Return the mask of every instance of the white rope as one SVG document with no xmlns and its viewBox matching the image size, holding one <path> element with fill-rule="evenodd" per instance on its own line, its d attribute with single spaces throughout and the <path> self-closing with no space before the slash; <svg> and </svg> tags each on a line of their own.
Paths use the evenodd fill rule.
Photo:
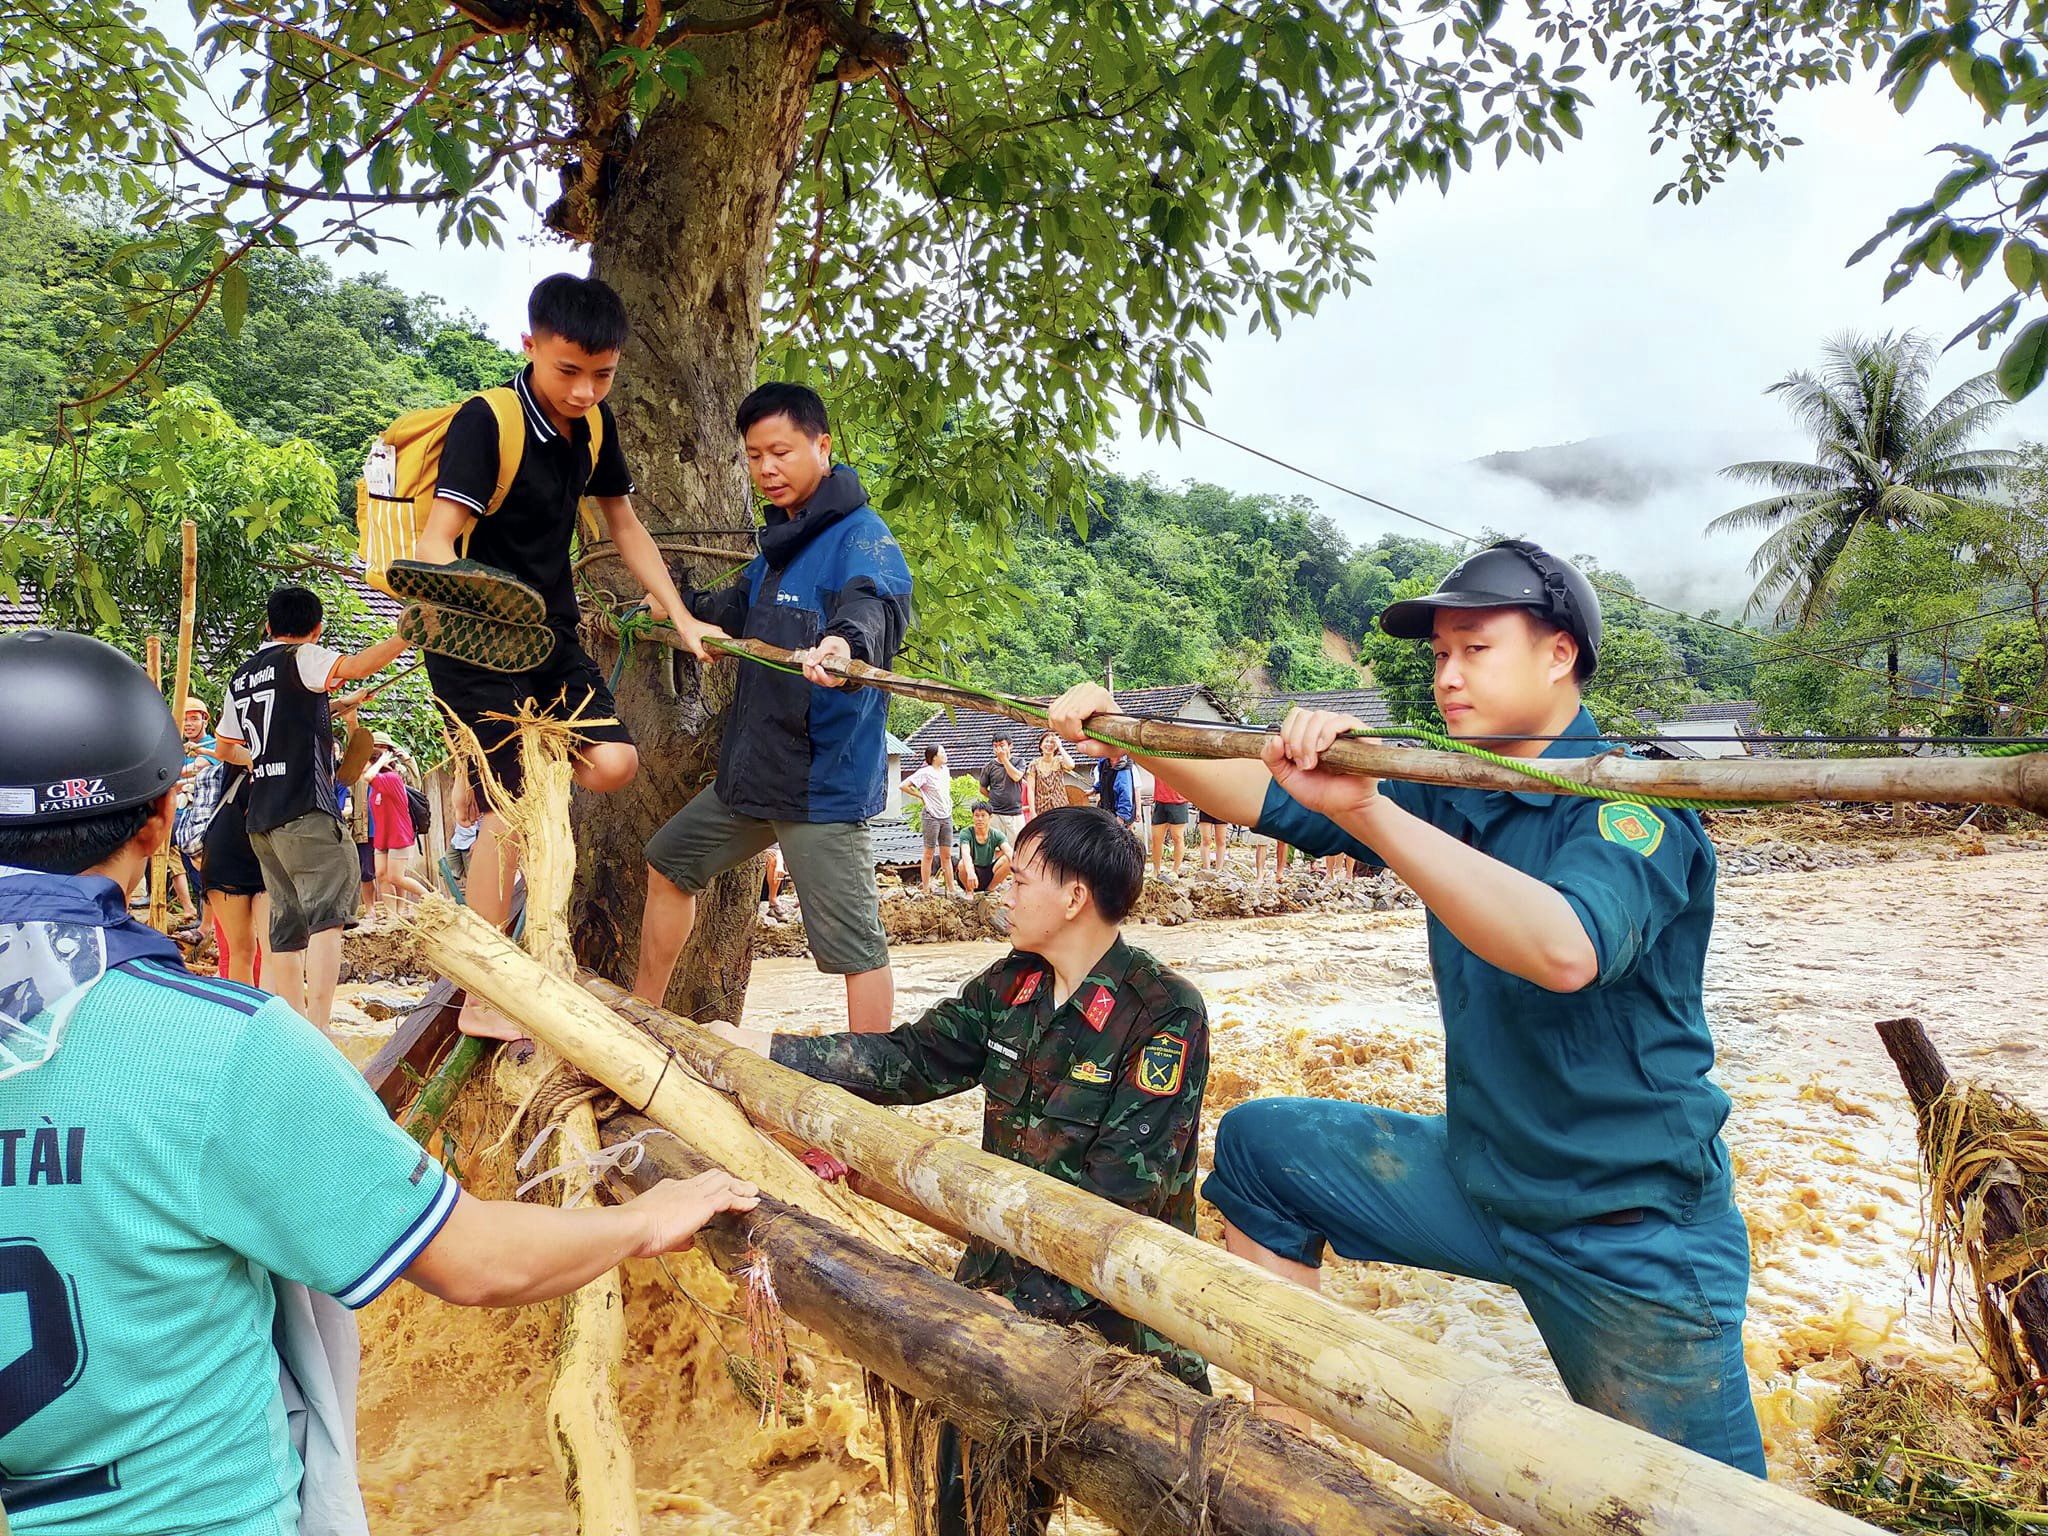
<svg viewBox="0 0 2048 1536">
<path fill-rule="evenodd" d="M 607 1173 L 632 1174 L 646 1158 L 645 1138 L 658 1135 L 680 1140 L 661 1127 L 651 1127 L 613 1144 L 587 1153 L 579 1144 L 568 1158 L 526 1180 L 515 1190 L 515 1198 L 523 1198 L 550 1179 L 580 1174 L 585 1185 L 563 1202 L 563 1208 L 575 1208 L 585 1202 Z M 551 1122 L 534 1137 L 515 1164 L 516 1171 L 525 1174 L 553 1133 L 564 1132 L 563 1122 Z"/>
</svg>

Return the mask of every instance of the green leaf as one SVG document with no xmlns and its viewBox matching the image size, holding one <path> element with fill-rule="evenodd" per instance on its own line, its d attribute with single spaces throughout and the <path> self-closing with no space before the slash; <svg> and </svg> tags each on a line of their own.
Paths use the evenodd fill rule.
<svg viewBox="0 0 2048 1536">
<path fill-rule="evenodd" d="M 240 335 L 247 309 L 249 296 L 249 282 L 246 268 L 239 262 L 229 266 L 221 272 L 218 288 L 223 326 L 231 339 Z"/>
<path fill-rule="evenodd" d="M 2006 243 L 2003 261 L 2008 280 L 2015 289 L 2024 293 L 2034 285 L 2036 278 L 2035 250 L 2030 243 L 2015 237 Z"/>
<path fill-rule="evenodd" d="M 2034 319 L 2020 331 L 2001 356 L 1995 370 L 1996 382 L 2008 399 L 2019 400 L 2032 393 L 2048 375 L 2048 317 Z"/>
</svg>

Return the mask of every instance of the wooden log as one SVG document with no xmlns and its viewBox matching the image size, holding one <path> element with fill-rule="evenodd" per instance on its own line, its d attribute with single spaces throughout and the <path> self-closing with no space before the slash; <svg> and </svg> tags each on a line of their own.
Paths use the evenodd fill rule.
<svg viewBox="0 0 2048 1536">
<path fill-rule="evenodd" d="M 414 1086 L 428 1077 L 455 1037 L 463 994 L 451 980 L 437 977 L 419 1004 L 398 1023 L 390 1036 L 362 1069 L 365 1078 L 388 1112 L 394 1115 L 414 1096 Z"/>
<path fill-rule="evenodd" d="M 1955 1081 L 1920 1021 L 1911 1017 L 1880 1021 L 1874 1026 L 1901 1076 L 1924 1133 L 1929 1112 Z M 2036 1378 L 2048 1383 L 2048 1276 L 2039 1272 L 2019 1278 L 2015 1284 L 1987 1286 L 2010 1309 L 2012 1326 Z M 2021 1190 L 2000 1182 L 1983 1189 L 1982 1236 L 1987 1248 L 2009 1243 L 2030 1230 Z M 2005 1326 L 2005 1320 L 1993 1314 L 1982 1318 L 1987 1331 Z M 1960 1219 L 1961 1211 L 1950 1213 Z"/>
<path fill-rule="evenodd" d="M 1579 784 L 1621 795 L 1656 795 L 1730 803 L 1820 801 L 1916 802 L 2001 805 L 2048 813 L 2048 752 L 2002 758 L 1737 759 L 1661 761 L 1633 758 L 1616 751 L 1592 757 L 1544 760 L 1541 768 Z M 1323 753 L 1320 765 L 1343 772 L 1457 787 L 1544 792 L 1543 786 L 1520 772 L 1463 754 L 1345 738 Z M 1093 717 L 1090 735 L 1133 745 L 1142 752 L 1236 759 L 1258 759 L 1270 733 L 1248 727 L 1111 715 Z M 912 679 L 859 662 L 833 663 L 827 669 L 888 692 L 1004 716 L 1044 729 L 1043 712 L 1003 702 L 966 689 Z M 759 641 L 718 642 L 718 647 L 786 665 L 792 653 Z M 678 644 L 672 629 L 653 633 Z"/>
<path fill-rule="evenodd" d="M 709 1084 L 732 1093 L 754 1118 L 830 1151 L 868 1176 L 1061 1278 L 1531 1536 L 1873 1536 L 1861 1522 L 1569 1401 L 1548 1386 L 1522 1381 L 1281 1280 L 1203 1241 L 774 1064 L 670 1015 L 665 1036 Z M 626 1000 L 618 987 L 585 974 L 584 988 L 610 1004 Z"/>
<path fill-rule="evenodd" d="M 1453 1528 L 1373 1483 L 1356 1467 L 1313 1442 L 1266 1420 L 1250 1418 L 1220 1434 L 1230 1445 L 1205 1459 L 1190 1453 L 1196 1427 L 1229 1424 L 1243 1406 L 1203 1397 L 1155 1366 L 1130 1375 L 1115 1392 L 1089 1390 L 1129 1358 L 1084 1332 L 1032 1320 L 807 1215 L 766 1199 L 754 1213 L 717 1217 L 698 1241 L 721 1269 L 734 1272 L 765 1253 L 783 1309 L 857 1363 L 940 1412 L 985 1446 L 994 1444 L 1021 1425 L 1070 1426 L 1038 1473 L 1119 1531 L 1160 1533 L 1204 1530 L 1262 1536 L 1331 1536 L 1365 1532 L 1447 1536 Z M 688 1177 L 709 1165 L 671 1140 L 645 1139 L 646 1159 L 630 1177 L 641 1190 L 664 1177 Z M 622 1140 L 651 1128 L 640 1116 L 620 1115 L 605 1122 L 607 1140 Z"/>
<path fill-rule="evenodd" d="M 821 1181 L 790 1153 L 757 1132 L 730 1099 L 708 1087 L 666 1048 L 630 1026 L 570 981 L 547 972 L 475 912 L 430 895 L 419 903 L 413 920 L 427 961 L 441 974 L 482 997 L 525 1028 L 533 1038 L 731 1172 L 792 1205 L 857 1232 L 893 1253 L 904 1246 L 853 1194 Z"/>
<path fill-rule="evenodd" d="M 564 1298 L 555 1374 L 547 1405 L 550 1441 L 581 1536 L 638 1536 L 640 1525 L 634 1461 L 618 1409 L 619 1368 L 625 1344 L 624 1297 L 619 1271 L 614 1267 Z M 566 1207 L 589 1201 L 594 1189 L 585 1162 L 600 1146 L 598 1127 L 588 1101 L 565 1112 L 554 1141 L 555 1167 L 569 1170 L 558 1182 L 560 1203 Z"/>
</svg>

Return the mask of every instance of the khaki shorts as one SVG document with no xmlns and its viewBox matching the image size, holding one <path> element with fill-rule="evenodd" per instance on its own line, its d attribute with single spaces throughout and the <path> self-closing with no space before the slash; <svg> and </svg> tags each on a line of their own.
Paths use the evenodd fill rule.
<svg viewBox="0 0 2048 1536">
<path fill-rule="evenodd" d="M 1021 813 L 1010 815 L 991 813 L 992 825 L 1004 833 L 1006 850 L 1014 848 L 1018 834 L 1025 824 L 1025 818 Z"/>
<path fill-rule="evenodd" d="M 654 834 L 645 851 L 649 866 L 684 892 L 700 893 L 716 876 L 779 844 L 802 910 L 809 947 L 819 969 L 827 974 L 858 974 L 886 968 L 890 960 L 881 921 L 868 828 L 864 822 L 817 823 L 763 820 L 734 813 L 717 795 L 715 783 L 699 793 Z"/>
<path fill-rule="evenodd" d="M 356 848 L 338 818 L 315 810 L 264 833 L 251 832 L 248 839 L 262 870 L 265 891 L 270 897 L 270 941 L 274 952 L 292 953 L 305 950 L 312 934 L 343 928 L 356 909 L 361 881 Z"/>
</svg>

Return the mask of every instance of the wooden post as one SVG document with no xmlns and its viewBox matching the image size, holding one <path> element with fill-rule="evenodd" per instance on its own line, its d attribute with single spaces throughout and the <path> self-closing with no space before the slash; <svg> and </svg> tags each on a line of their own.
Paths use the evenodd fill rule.
<svg viewBox="0 0 2048 1536">
<path fill-rule="evenodd" d="M 562 1326 L 557 1345 L 556 1369 L 547 1404 L 551 1446 L 582 1536 L 637 1536 L 640 1526 L 634 1458 L 618 1410 L 619 1367 L 625 1344 L 624 1301 L 620 1272 L 614 1267 L 564 1298 Z M 600 1136 L 590 1103 L 585 1102 L 564 1113 L 554 1145 L 556 1167 L 570 1169 L 559 1181 L 560 1203 L 566 1207 L 589 1201 L 594 1188 L 584 1160 L 598 1150 Z"/>
<path fill-rule="evenodd" d="M 2048 752 L 2005 758 L 1740 759 L 1658 761 L 1628 757 L 1617 751 L 1591 757 L 1544 760 L 1541 768 L 1571 781 L 1622 796 L 1645 794 L 1722 802 L 1871 801 L 1994 804 L 2048 813 Z M 1336 742 L 1320 759 L 1323 767 L 1371 776 L 1467 788 L 1545 792 L 1542 786 L 1520 772 L 1469 755 L 1347 739 Z M 1210 758 L 1256 759 L 1270 733 L 1247 727 L 1104 714 L 1091 720 L 1091 734 L 1132 744 L 1140 751 Z M 1043 729 L 1043 715 L 959 687 L 923 682 L 860 663 L 831 662 L 827 669 L 888 692 L 1013 718 Z M 792 653 L 759 641 L 717 642 L 718 648 L 785 663 Z M 679 643 L 672 629 L 656 628 L 652 633 L 671 643 Z"/>
<path fill-rule="evenodd" d="M 851 1194 L 823 1182 L 792 1155 L 757 1132 L 731 1100 L 707 1086 L 665 1048 L 619 1018 L 572 982 L 548 973 L 472 910 L 431 896 L 420 901 L 413 918 L 428 965 L 457 984 L 487 999 L 544 1045 L 726 1169 L 784 1201 L 854 1231 L 890 1252 L 902 1251 L 902 1243 Z"/>
<path fill-rule="evenodd" d="M 661 1014 L 665 1040 L 712 1086 L 732 1093 L 754 1118 L 831 1152 L 879 1183 L 1055 1275 L 1531 1536 L 1873 1536 L 1872 1527 L 1567 1400 L 1551 1386 L 1525 1382 L 1283 1281 L 1206 1242 L 762 1059 L 672 1015 Z M 586 973 L 586 990 L 643 1017 L 650 1008 Z"/>
<path fill-rule="evenodd" d="M 195 521 L 187 517 L 182 523 L 181 606 L 172 685 L 169 696 L 172 713 L 182 723 L 186 696 L 189 691 L 196 616 L 197 586 L 197 533 Z M 151 925 L 168 930 L 168 894 L 171 882 L 171 848 L 168 842 L 153 856 L 151 871 Z"/>
<path fill-rule="evenodd" d="M 1033 1446 L 1051 1440 L 1037 1473 L 1122 1533 L 1231 1532 L 1260 1536 L 1345 1536 L 1359 1532 L 1447 1536 L 1455 1529 L 1374 1484 L 1358 1468 L 1305 1438 L 1260 1418 L 1239 1419 L 1244 1405 L 1202 1396 L 1154 1366 L 1124 1376 L 1126 1357 L 1085 1332 L 1032 1320 L 806 1214 L 767 1199 L 752 1214 L 719 1216 L 698 1237 L 717 1266 L 734 1273 L 765 1254 L 784 1311 L 863 1367 L 936 1410 L 984 1446 L 998 1443 L 1021 1427 L 1038 1427 Z M 688 1177 L 709 1165 L 668 1137 L 645 1137 L 646 1159 L 630 1177 L 643 1190 L 664 1177 Z M 640 1116 L 620 1115 L 605 1122 L 607 1141 L 622 1140 L 655 1128 Z"/>
<path fill-rule="evenodd" d="M 1981 1319 L 1995 1361 L 2003 1356 L 2008 1366 L 1998 1375 L 2023 1375 L 2028 1368 L 2042 1383 L 2048 1383 L 2048 1275 L 2036 1271 L 2006 1283 L 1979 1278 Z M 1909 1017 L 1880 1021 L 1875 1028 L 1899 1072 L 1919 1121 L 1923 1163 L 1929 1150 L 1929 1113 L 1956 1083 L 1920 1021 Z M 1981 1244 L 1990 1249 L 2011 1242 L 2031 1230 L 2022 1193 L 2011 1184 L 1978 1179 L 1953 1189 L 1956 1200 L 1952 1210 L 1936 1213 L 1936 1220 L 1951 1221 L 1964 1231 L 1969 1224 L 1964 1205 L 1981 1197 Z M 2017 1347 L 1997 1337 L 2002 1329 L 2017 1337 Z M 2008 1390 L 2024 1383 L 2000 1380 Z"/>
<path fill-rule="evenodd" d="M 148 900 L 148 924 L 160 932 L 168 932 L 167 897 L 168 863 L 167 850 L 161 850 L 149 860 L 146 869 L 146 885 Z M 145 640 L 145 667 L 153 687 L 162 690 L 163 656 L 162 637 L 152 632 Z"/>
</svg>

